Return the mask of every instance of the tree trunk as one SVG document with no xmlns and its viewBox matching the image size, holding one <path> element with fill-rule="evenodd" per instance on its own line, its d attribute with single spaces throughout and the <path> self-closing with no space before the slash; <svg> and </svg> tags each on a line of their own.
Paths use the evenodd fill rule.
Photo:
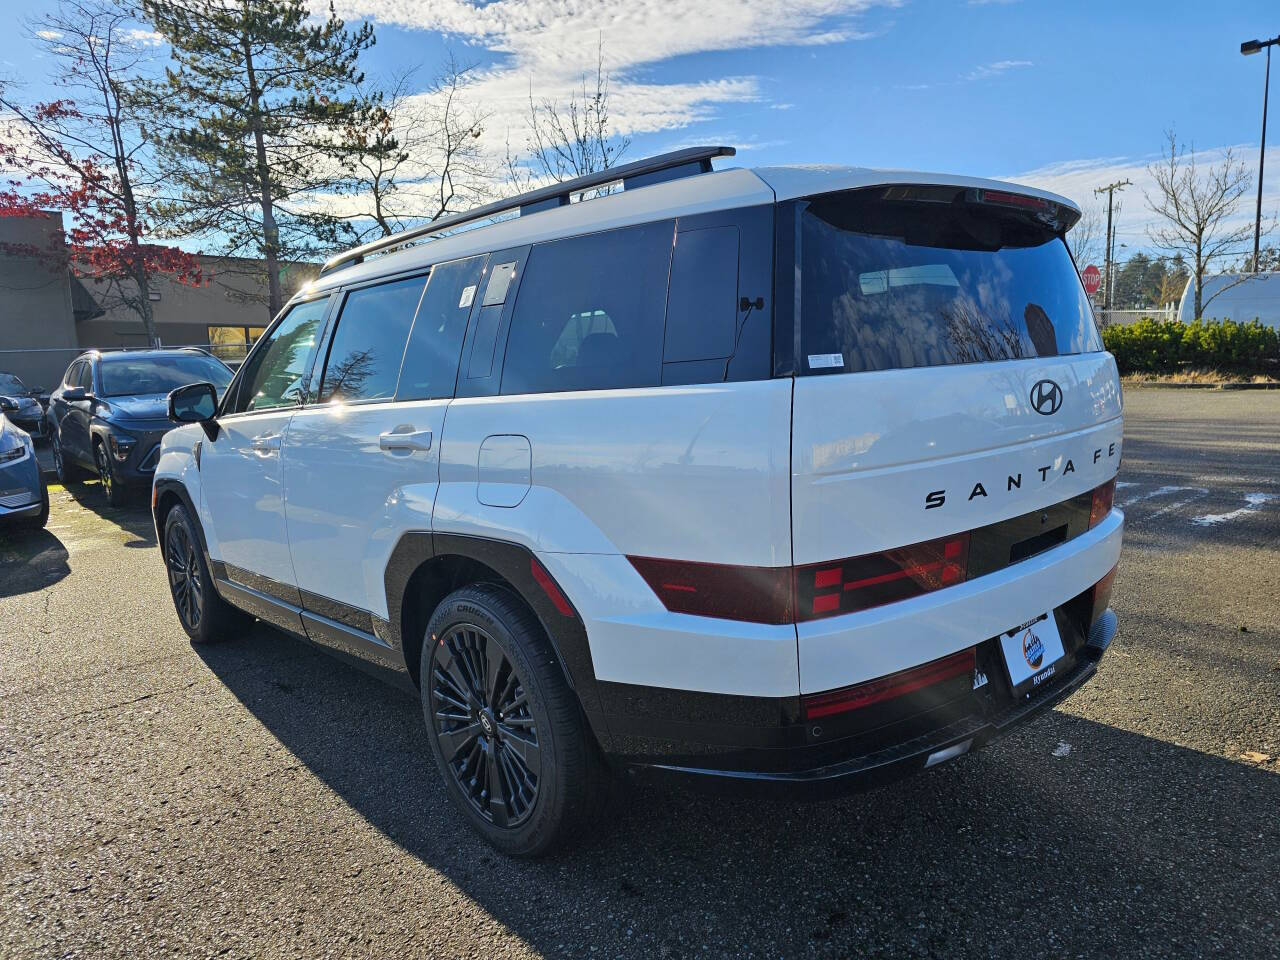
<svg viewBox="0 0 1280 960">
<path fill-rule="evenodd" d="M 147 339 L 148 346 L 155 347 L 160 345 L 159 339 L 154 320 L 154 314 L 150 298 L 149 279 L 145 266 L 137 261 L 134 270 L 134 277 L 138 292 L 138 312 L 143 324 Z"/>
<path fill-rule="evenodd" d="M 263 239 L 262 249 L 267 273 L 269 297 L 269 319 L 274 319 L 284 305 L 279 274 L 279 230 L 274 215 L 274 207 L 271 192 L 272 183 L 265 145 L 260 102 L 262 94 L 257 85 L 249 34 L 245 31 L 242 35 L 242 44 L 249 87 L 249 106 L 255 146 L 257 184 L 262 215 Z"/>
<path fill-rule="evenodd" d="M 1193 320 L 1201 319 L 1203 303 L 1203 282 L 1206 266 L 1203 256 L 1203 244 L 1198 238 L 1195 248 L 1195 278 L 1194 315 Z"/>
</svg>

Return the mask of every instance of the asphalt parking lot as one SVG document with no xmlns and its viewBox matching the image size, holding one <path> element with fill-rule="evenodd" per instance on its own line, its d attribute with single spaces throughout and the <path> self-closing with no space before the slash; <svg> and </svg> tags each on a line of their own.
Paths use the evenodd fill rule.
<svg viewBox="0 0 1280 960">
<path fill-rule="evenodd" d="M 0 957 L 269 956 L 273 957 L 790 956 L 1280 956 L 1280 391 L 1215 393 L 1134 388 L 1127 393 L 1125 458 L 1117 498 L 1129 518 L 1115 601 L 1121 633 L 1094 681 L 1060 708 L 992 748 L 873 793 L 813 806 L 714 800 L 639 785 L 622 788 L 605 835 L 583 849 L 545 862 L 506 862 L 473 836 L 453 813 L 429 756 L 417 703 L 261 624 L 232 644 L 193 651 L 172 610 L 146 507 L 112 512 L 93 483 L 55 493 L 48 532 L 0 540 Z"/>
</svg>

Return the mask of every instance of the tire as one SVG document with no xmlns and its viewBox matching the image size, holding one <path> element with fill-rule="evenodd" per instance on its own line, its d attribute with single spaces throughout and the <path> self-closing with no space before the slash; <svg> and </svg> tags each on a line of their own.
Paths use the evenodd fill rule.
<svg viewBox="0 0 1280 960">
<path fill-rule="evenodd" d="M 540 857 L 587 833 L 596 821 L 606 788 L 603 764 L 578 702 L 538 621 L 517 597 L 502 587 L 482 584 L 462 588 L 447 596 L 430 618 L 421 654 L 421 696 L 431 747 L 451 799 L 471 827 L 501 853 L 515 857 Z M 498 791 L 487 789 L 497 779 Z"/>
<path fill-rule="evenodd" d="M 164 524 L 164 557 L 172 599 L 181 624 L 193 643 L 202 644 L 217 642 L 238 634 L 248 625 L 250 618 L 226 602 L 218 595 L 204 557 L 194 520 L 183 505 L 179 504 L 170 509 Z"/>
<path fill-rule="evenodd" d="M 94 445 L 94 455 L 103 491 L 110 506 L 117 508 L 127 505 L 129 498 L 129 492 L 125 486 L 116 479 L 110 463 L 110 457 L 104 444 L 97 441 Z"/>
<path fill-rule="evenodd" d="M 33 531 L 44 529 L 48 521 L 50 509 L 50 501 L 48 487 L 42 475 L 40 483 L 42 507 L 38 516 L 24 521 L 23 528 Z"/>
<path fill-rule="evenodd" d="M 64 486 L 84 478 L 84 471 L 78 466 L 65 460 L 57 431 L 51 429 L 49 434 L 51 450 L 58 482 Z"/>
</svg>

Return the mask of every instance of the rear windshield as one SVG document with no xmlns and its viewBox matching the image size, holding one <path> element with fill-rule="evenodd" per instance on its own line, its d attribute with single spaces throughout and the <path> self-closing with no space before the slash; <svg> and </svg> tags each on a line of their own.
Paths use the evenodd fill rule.
<svg viewBox="0 0 1280 960">
<path fill-rule="evenodd" d="M 801 357 L 798 366 L 802 374 L 854 372 L 1076 354 L 1102 349 L 1092 311 L 1063 240 L 1031 212 L 969 201 L 963 190 L 941 199 L 903 200 L 875 191 L 857 191 L 816 198 L 801 207 Z"/>
<path fill-rule="evenodd" d="M 103 395 L 107 397 L 167 393 L 181 386 L 198 382 L 211 382 L 221 394 L 231 378 L 231 371 L 225 365 L 211 357 L 201 355 L 179 356 L 161 357 L 125 357 L 102 360 L 100 370 Z"/>
</svg>

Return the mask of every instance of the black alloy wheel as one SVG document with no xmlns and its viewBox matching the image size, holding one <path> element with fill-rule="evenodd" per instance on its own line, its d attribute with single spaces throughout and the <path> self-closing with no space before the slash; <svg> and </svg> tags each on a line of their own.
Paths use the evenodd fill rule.
<svg viewBox="0 0 1280 960">
<path fill-rule="evenodd" d="M 66 461 L 61 445 L 59 435 L 56 431 L 50 431 L 50 447 L 57 479 L 60 484 L 65 485 L 80 478 L 81 474 L 78 468 Z"/>
<path fill-rule="evenodd" d="M 190 635 L 199 633 L 203 614 L 204 600 L 204 588 L 201 561 L 187 525 L 183 523 L 170 524 L 166 533 L 165 556 L 169 582 L 175 606 L 184 627 Z"/>
<path fill-rule="evenodd" d="M 161 535 L 167 576 L 175 608 L 182 626 L 194 644 L 205 644 L 243 634 L 252 621 L 250 617 L 229 605 L 217 592 L 209 570 L 195 520 L 184 505 L 175 505 L 166 514 Z"/>
<path fill-rule="evenodd" d="M 607 796 L 609 781 L 599 748 L 544 628 L 523 599 L 503 584 L 479 583 L 457 589 L 438 604 L 427 626 L 420 658 L 421 697 L 431 748 L 448 794 L 471 828 L 502 853 L 512 856 L 535 857 L 590 836 Z"/>
<path fill-rule="evenodd" d="M 477 814 L 498 827 L 515 827 L 527 819 L 537 799 L 542 763 L 537 726 L 531 712 L 528 695 L 511 658 L 495 638 L 475 624 L 457 624 L 438 641 L 432 665 L 431 700 L 437 740 L 451 775 Z"/>
<path fill-rule="evenodd" d="M 50 440 L 51 453 L 57 478 L 59 482 L 65 484 L 67 478 L 59 440 L 56 434 L 52 434 Z"/>
</svg>

